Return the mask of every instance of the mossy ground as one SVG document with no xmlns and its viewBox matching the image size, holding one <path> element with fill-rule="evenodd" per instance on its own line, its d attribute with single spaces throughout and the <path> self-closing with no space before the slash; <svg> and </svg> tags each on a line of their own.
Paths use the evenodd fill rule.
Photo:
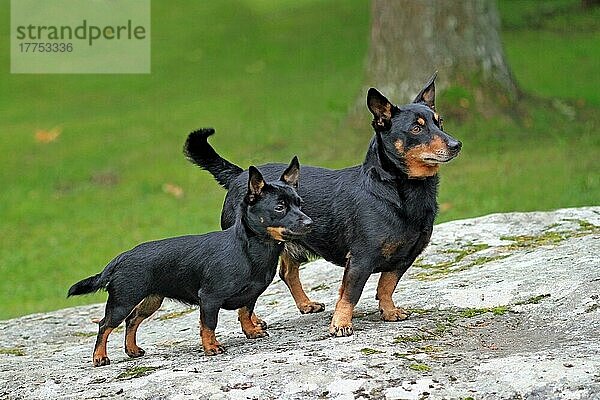
<svg viewBox="0 0 600 400">
<path fill-rule="evenodd" d="M 24 349 L 19 347 L 14 347 L 12 348 L 0 348 L 0 355 L 6 355 L 21 356 L 25 356 L 26 354 Z"/>
<path fill-rule="evenodd" d="M 442 278 L 449 274 L 463 271 L 508 257 L 516 251 L 534 248 L 541 246 L 554 246 L 567 239 L 600 233 L 600 227 L 581 219 L 572 220 L 568 219 L 563 222 L 576 222 L 578 227 L 566 229 L 561 223 L 556 223 L 547 227 L 540 233 L 536 235 L 524 235 L 500 236 L 499 238 L 511 243 L 494 248 L 492 255 L 483 255 L 475 257 L 470 257 L 476 253 L 490 249 L 490 246 L 484 243 L 480 244 L 467 243 L 455 249 L 444 250 L 443 253 L 455 256 L 445 261 L 434 263 L 425 263 L 423 258 L 417 259 L 413 265 L 418 271 L 414 276 L 420 280 L 434 280 Z"/>
<path fill-rule="evenodd" d="M 147 375 L 161 367 L 147 366 L 137 366 L 135 367 L 129 368 L 117 376 L 117 379 L 122 380 L 133 379 L 141 377 Z"/>
</svg>

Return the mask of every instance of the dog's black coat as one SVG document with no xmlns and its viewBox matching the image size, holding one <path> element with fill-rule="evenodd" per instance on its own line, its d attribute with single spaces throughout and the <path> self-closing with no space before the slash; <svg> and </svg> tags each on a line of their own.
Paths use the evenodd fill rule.
<svg viewBox="0 0 600 400">
<path fill-rule="evenodd" d="M 438 206 L 436 199 L 438 185 L 437 164 L 449 161 L 460 152 L 461 143 L 443 131 L 441 118 L 434 111 L 434 75 L 412 104 L 396 107 L 374 89 L 369 90 L 367 104 L 374 116 L 373 125 L 375 132 L 362 165 L 336 170 L 307 166 L 303 166 L 303 179 L 298 191 L 304 202 L 303 210 L 314 219 L 313 230 L 298 242 L 308 252 L 316 254 L 335 264 L 347 267 L 342 288 L 347 290 L 347 300 L 354 305 L 358 300 L 368 276 L 374 272 L 393 271 L 399 277 L 406 271 L 429 242 Z M 228 191 L 224 204 L 221 219 L 222 227 L 227 228 L 235 222 L 239 200 L 244 196 L 244 183 L 247 178 L 247 172 L 220 157 L 208 143 L 206 138 L 214 132 L 207 130 L 202 133 L 189 135 L 185 150 L 188 159 L 211 173 Z M 286 166 L 282 164 L 267 164 L 260 167 L 269 180 L 277 176 Z M 305 255 L 292 250 L 291 246 L 285 249 L 297 262 L 306 261 Z"/>
<path fill-rule="evenodd" d="M 292 185 L 297 185 L 299 166 L 295 157 L 287 170 L 281 175 L 281 179 L 265 183 L 259 171 L 250 166 L 250 177 L 246 174 L 246 194 L 240 200 L 238 216 L 227 230 L 199 235 L 189 235 L 143 243 L 113 259 L 101 273 L 78 282 L 69 289 L 68 296 L 90 293 L 105 288 L 108 292 L 105 317 L 100 323 L 98 341 L 107 329 L 115 328 L 132 313 L 135 307 L 148 297 L 169 298 L 193 305 L 199 305 L 203 323 L 211 332 L 216 328 L 219 309 L 237 309 L 245 307 L 252 313 L 256 300 L 273 280 L 277 267 L 278 258 L 284 247 L 283 241 L 290 237 L 297 237 L 308 230 L 312 222 L 300 209 L 301 200 Z M 268 230 L 276 227 L 281 237 L 276 240 Z M 96 365 L 104 365 L 110 361 L 94 358 Z"/>
</svg>

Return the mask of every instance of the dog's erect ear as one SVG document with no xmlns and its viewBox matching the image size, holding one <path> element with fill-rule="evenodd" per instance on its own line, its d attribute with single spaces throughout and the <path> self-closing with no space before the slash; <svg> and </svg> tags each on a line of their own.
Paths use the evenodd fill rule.
<svg viewBox="0 0 600 400">
<path fill-rule="evenodd" d="M 415 98 L 413 103 L 423 103 L 433 110 L 435 111 L 435 80 L 437 76 L 437 70 L 432 76 L 424 87 L 421 91 Z"/>
<path fill-rule="evenodd" d="M 262 175 L 258 169 L 253 166 L 249 166 L 249 173 L 248 188 L 247 199 L 249 203 L 254 203 L 262 193 L 262 191 L 265 185 L 265 182 Z"/>
<path fill-rule="evenodd" d="M 300 171 L 300 167 L 297 156 L 294 156 L 289 165 L 283 173 L 280 178 L 281 181 L 295 188 L 298 188 L 299 175 Z"/>
<path fill-rule="evenodd" d="M 389 128 L 391 124 L 392 111 L 394 107 L 385 96 L 383 96 L 376 88 L 369 88 L 367 96 L 367 105 L 374 117 L 372 123 L 374 130 L 385 130 Z"/>
</svg>

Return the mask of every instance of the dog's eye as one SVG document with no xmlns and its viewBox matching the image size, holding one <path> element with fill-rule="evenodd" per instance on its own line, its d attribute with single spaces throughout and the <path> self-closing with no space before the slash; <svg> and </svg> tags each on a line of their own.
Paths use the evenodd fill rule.
<svg viewBox="0 0 600 400">
<path fill-rule="evenodd" d="M 420 133 L 422 130 L 421 126 L 417 125 L 416 125 L 411 128 L 411 133 L 416 134 Z"/>
<path fill-rule="evenodd" d="M 281 203 L 279 203 L 275 206 L 274 210 L 277 212 L 283 212 L 287 209 L 286 208 L 285 204 Z"/>
</svg>

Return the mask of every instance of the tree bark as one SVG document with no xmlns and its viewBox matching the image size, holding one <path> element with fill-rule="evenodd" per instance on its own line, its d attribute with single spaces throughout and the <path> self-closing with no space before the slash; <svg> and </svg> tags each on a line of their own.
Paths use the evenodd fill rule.
<svg viewBox="0 0 600 400">
<path fill-rule="evenodd" d="M 399 102 L 409 102 L 435 70 L 439 71 L 437 86 L 442 89 L 457 84 L 479 86 L 486 85 L 500 91 L 509 101 L 515 99 L 518 93 L 517 87 L 505 58 L 499 34 L 500 24 L 497 8 L 494 0 L 373 0 L 371 36 L 367 71 L 368 85 L 377 87 L 387 96 Z"/>
<path fill-rule="evenodd" d="M 581 0 L 581 5 L 583 9 L 589 9 L 600 6 L 600 0 Z"/>
</svg>

